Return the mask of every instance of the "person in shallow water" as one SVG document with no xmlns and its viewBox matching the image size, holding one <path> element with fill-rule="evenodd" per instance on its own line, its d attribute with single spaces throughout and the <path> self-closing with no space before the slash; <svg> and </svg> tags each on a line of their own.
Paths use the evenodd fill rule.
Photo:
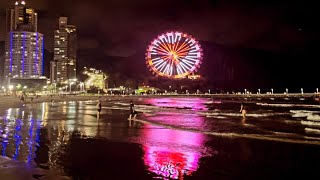
<svg viewBox="0 0 320 180">
<path fill-rule="evenodd" d="M 102 107 L 102 105 L 100 99 L 97 105 L 96 104 L 97 110 L 97 119 L 101 118 L 100 117 L 100 115 Z"/>
<path fill-rule="evenodd" d="M 135 110 L 133 101 L 131 99 L 130 104 L 130 114 L 128 120 L 135 119 L 137 114 L 137 112 Z"/>
<path fill-rule="evenodd" d="M 247 113 L 247 108 L 245 104 L 243 103 L 241 103 L 240 111 L 242 115 L 243 118 L 245 118 Z"/>
</svg>

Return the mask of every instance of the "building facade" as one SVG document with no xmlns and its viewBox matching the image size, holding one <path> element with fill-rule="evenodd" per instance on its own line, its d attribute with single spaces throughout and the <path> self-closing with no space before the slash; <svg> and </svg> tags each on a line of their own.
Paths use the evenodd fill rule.
<svg viewBox="0 0 320 180">
<path fill-rule="evenodd" d="M 2 88 L 4 77 L 4 66 L 5 56 L 4 58 L 5 50 L 5 43 L 4 41 L 0 41 L 0 87 L 1 85 L 0 89 L 1 87 Z M 1 89 L 0 90 L 1 92 Z"/>
<path fill-rule="evenodd" d="M 51 63 L 51 70 L 50 75 L 51 83 L 56 83 L 65 84 L 76 79 L 76 63 L 77 41 L 77 36 L 76 27 L 73 25 L 68 25 L 68 17 L 59 17 L 59 28 L 54 31 L 54 58 Z"/>
<path fill-rule="evenodd" d="M 37 32 L 37 28 L 38 16 L 34 9 L 26 7 L 26 3 L 24 0 L 20 0 L 15 2 L 15 4 L 14 8 L 8 9 L 7 12 L 6 16 L 7 20 L 7 32 L 14 31 L 26 31 Z"/>
<path fill-rule="evenodd" d="M 32 9 L 26 7 L 25 1 L 15 1 L 15 7 L 7 10 L 7 30 L 5 42 L 5 51 L 4 74 L 5 82 L 10 84 L 10 79 L 34 79 L 41 78 L 43 73 L 44 40 L 43 34 L 37 32 L 37 13 Z"/>
<path fill-rule="evenodd" d="M 38 78 L 42 76 L 43 70 L 43 35 L 37 32 L 17 31 L 11 31 L 7 37 L 6 41 L 5 66 L 5 73 L 7 79 L 9 77 L 14 78 Z"/>
</svg>

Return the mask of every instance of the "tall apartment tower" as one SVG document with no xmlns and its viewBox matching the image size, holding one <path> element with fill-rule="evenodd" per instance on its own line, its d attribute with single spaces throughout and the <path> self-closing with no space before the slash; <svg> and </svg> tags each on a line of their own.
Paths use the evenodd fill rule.
<svg viewBox="0 0 320 180">
<path fill-rule="evenodd" d="M 67 83 L 76 79 L 76 62 L 77 40 L 77 36 L 76 27 L 73 25 L 68 25 L 68 17 L 59 17 L 59 25 L 58 29 L 54 31 L 54 58 L 50 65 L 51 65 L 50 70 L 51 70 L 50 75 L 51 83 L 67 84 Z"/>
<path fill-rule="evenodd" d="M 34 9 L 28 8 L 26 6 L 26 1 L 20 0 L 15 2 L 14 8 L 8 9 L 6 15 L 7 23 L 6 27 L 5 52 L 4 75 L 6 83 L 10 83 L 10 79 L 36 79 L 41 77 L 43 73 L 43 67 L 44 43 L 43 34 L 37 32 L 37 14 Z"/>
</svg>

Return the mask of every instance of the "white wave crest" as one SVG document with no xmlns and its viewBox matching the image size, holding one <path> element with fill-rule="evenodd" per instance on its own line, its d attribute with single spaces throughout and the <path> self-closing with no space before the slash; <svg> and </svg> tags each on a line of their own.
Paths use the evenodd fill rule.
<svg viewBox="0 0 320 180">
<path fill-rule="evenodd" d="M 320 128 L 320 120 L 319 122 L 309 121 L 301 121 L 302 126 L 303 125 L 312 126 L 319 126 Z"/>
<path fill-rule="evenodd" d="M 316 108 L 320 108 L 320 105 L 303 104 L 279 104 L 263 103 L 256 103 L 256 105 L 263 106 L 278 107 L 301 107 Z"/>
<path fill-rule="evenodd" d="M 242 115 L 243 114 L 236 112 L 238 113 L 226 112 L 198 112 L 197 114 L 206 116 L 207 117 L 218 117 L 216 116 L 225 117 L 241 117 Z M 275 116 L 282 115 L 286 115 L 289 113 L 275 113 L 271 112 L 273 113 L 249 113 L 245 116 L 250 117 L 264 117 Z"/>
<path fill-rule="evenodd" d="M 117 102 L 113 103 L 116 104 L 125 106 L 129 106 L 131 104 L 128 103 Z"/>
<path fill-rule="evenodd" d="M 320 115 L 316 114 L 312 114 L 312 115 L 307 116 L 307 120 L 315 121 L 319 121 L 320 123 Z"/>
<path fill-rule="evenodd" d="M 316 111 L 300 110 L 290 110 L 290 113 L 292 113 L 292 117 L 300 117 L 298 118 L 306 117 L 307 120 L 314 121 L 320 121 L 320 115 L 317 113 L 320 113 L 320 111 Z"/>
<path fill-rule="evenodd" d="M 320 129 L 309 128 L 305 128 L 305 132 L 308 133 L 320 134 Z"/>
</svg>

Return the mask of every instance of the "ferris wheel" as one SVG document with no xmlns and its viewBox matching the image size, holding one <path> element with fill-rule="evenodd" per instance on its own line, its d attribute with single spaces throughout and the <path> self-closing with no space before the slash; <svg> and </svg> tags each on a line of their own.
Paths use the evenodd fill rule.
<svg viewBox="0 0 320 180">
<path fill-rule="evenodd" d="M 147 49 L 146 58 L 146 63 L 151 71 L 155 74 L 164 77 L 178 79 L 184 78 L 190 74 L 196 71 L 200 66 L 202 59 L 202 50 L 200 45 L 194 38 L 189 35 L 185 33 L 177 32 L 168 32 L 159 36 L 151 42 Z"/>
</svg>

